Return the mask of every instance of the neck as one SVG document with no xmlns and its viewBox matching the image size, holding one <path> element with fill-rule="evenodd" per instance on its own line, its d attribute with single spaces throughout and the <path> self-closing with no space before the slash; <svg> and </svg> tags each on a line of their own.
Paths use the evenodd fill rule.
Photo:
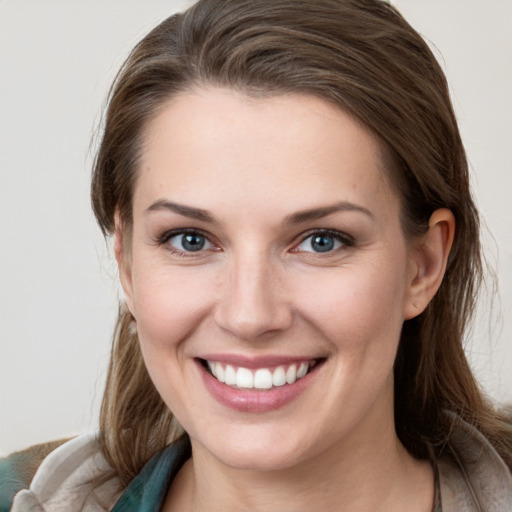
<svg viewBox="0 0 512 512">
<path fill-rule="evenodd" d="M 270 471 L 242 470 L 226 466 L 192 440 L 193 456 L 181 470 L 170 490 L 164 511 L 187 510 L 196 512 L 234 510 L 248 510 L 256 512 L 304 512 L 312 510 L 335 510 L 341 512 L 430 512 L 432 508 L 434 488 L 433 473 L 429 464 L 412 458 L 397 439 L 392 418 L 389 423 L 376 429 L 374 425 L 360 426 L 353 435 L 314 457 L 285 469 Z"/>
</svg>

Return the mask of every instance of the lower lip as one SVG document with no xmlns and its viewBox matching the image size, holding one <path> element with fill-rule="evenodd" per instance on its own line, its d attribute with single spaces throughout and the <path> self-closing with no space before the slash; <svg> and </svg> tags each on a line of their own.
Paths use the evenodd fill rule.
<svg viewBox="0 0 512 512">
<path fill-rule="evenodd" d="M 273 388 L 269 390 L 243 389 L 234 388 L 220 382 L 207 371 L 202 364 L 198 360 L 198 365 L 200 369 L 202 377 L 206 387 L 212 396 L 221 404 L 237 411 L 258 413 L 276 410 L 287 405 L 296 399 L 308 386 L 314 378 L 318 370 L 323 364 L 317 364 L 307 375 L 291 384 Z"/>
</svg>

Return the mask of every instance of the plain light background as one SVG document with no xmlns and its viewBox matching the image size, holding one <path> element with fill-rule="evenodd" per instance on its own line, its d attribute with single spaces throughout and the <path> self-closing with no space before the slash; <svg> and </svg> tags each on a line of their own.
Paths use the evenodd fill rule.
<svg viewBox="0 0 512 512">
<path fill-rule="evenodd" d="M 92 157 L 90 143 L 98 124 L 110 81 L 133 45 L 158 22 L 191 3 L 183 0 L 45 0 L 0 0 L 0 455 L 37 442 L 73 435 L 96 427 L 119 291 L 111 251 L 100 235 L 89 207 L 89 182 Z M 512 35 L 512 0 L 428 0 L 398 0 L 393 2 L 417 30 L 427 37 L 446 71 L 473 173 L 474 192 L 490 233 L 485 236 L 488 259 L 495 268 L 501 288 L 493 314 L 485 302 L 467 348 L 470 360 L 485 390 L 498 401 L 512 401 Z"/>
</svg>

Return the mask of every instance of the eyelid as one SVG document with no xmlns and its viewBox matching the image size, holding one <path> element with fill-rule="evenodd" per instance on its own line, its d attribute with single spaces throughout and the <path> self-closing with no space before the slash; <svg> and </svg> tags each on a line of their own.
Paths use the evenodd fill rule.
<svg viewBox="0 0 512 512">
<path fill-rule="evenodd" d="M 187 257 L 193 257 L 204 256 L 204 253 L 211 251 L 219 251 L 220 249 L 214 238 L 208 233 L 198 228 L 176 228 L 164 232 L 164 233 L 156 238 L 155 243 L 159 246 L 166 246 L 165 248 L 170 252 L 177 255 Z M 207 239 L 212 246 L 208 249 L 196 251 L 181 251 L 167 243 L 174 237 L 189 234 L 199 235 Z"/>
<path fill-rule="evenodd" d="M 292 247 L 291 252 L 305 252 L 325 256 L 332 255 L 345 248 L 352 247 L 355 245 L 355 239 L 350 235 L 344 232 L 326 228 L 320 228 L 307 231 L 307 232 L 300 235 L 300 240 Z M 330 251 L 324 253 L 311 251 L 301 251 L 297 248 L 309 238 L 315 236 L 329 236 L 341 242 L 342 246 Z"/>
<path fill-rule="evenodd" d="M 324 228 L 318 228 L 309 230 L 299 236 L 299 241 L 294 244 L 289 252 L 304 252 L 326 256 L 336 253 L 341 250 L 355 245 L 355 241 L 352 236 L 344 232 L 332 229 Z M 196 234 L 205 237 L 213 247 L 195 252 L 193 251 L 182 251 L 168 244 L 166 248 L 169 252 L 187 257 L 197 257 L 209 251 L 220 251 L 221 249 L 215 239 L 212 235 L 199 228 L 177 228 L 166 231 L 155 239 L 155 244 L 161 246 L 166 245 L 170 239 L 176 236 L 187 234 Z M 321 252 L 316 253 L 313 251 L 301 251 L 297 248 L 309 238 L 315 236 L 329 236 L 341 242 L 342 246 L 322 254 Z"/>
</svg>

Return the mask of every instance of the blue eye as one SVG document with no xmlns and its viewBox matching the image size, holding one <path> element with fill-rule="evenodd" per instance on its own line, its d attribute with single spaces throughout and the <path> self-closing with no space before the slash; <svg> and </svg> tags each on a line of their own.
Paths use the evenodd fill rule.
<svg viewBox="0 0 512 512">
<path fill-rule="evenodd" d="M 181 252 L 198 252 L 203 250 L 212 248 L 212 243 L 203 235 L 199 233 L 180 233 L 180 234 L 173 236 L 168 239 L 168 243 L 175 249 Z"/>
<path fill-rule="evenodd" d="M 340 234 L 325 232 L 321 232 L 319 233 L 315 233 L 304 238 L 301 243 L 297 246 L 296 250 L 304 252 L 322 253 L 326 253 L 334 251 L 344 246 L 351 245 L 351 241 Z"/>
</svg>

